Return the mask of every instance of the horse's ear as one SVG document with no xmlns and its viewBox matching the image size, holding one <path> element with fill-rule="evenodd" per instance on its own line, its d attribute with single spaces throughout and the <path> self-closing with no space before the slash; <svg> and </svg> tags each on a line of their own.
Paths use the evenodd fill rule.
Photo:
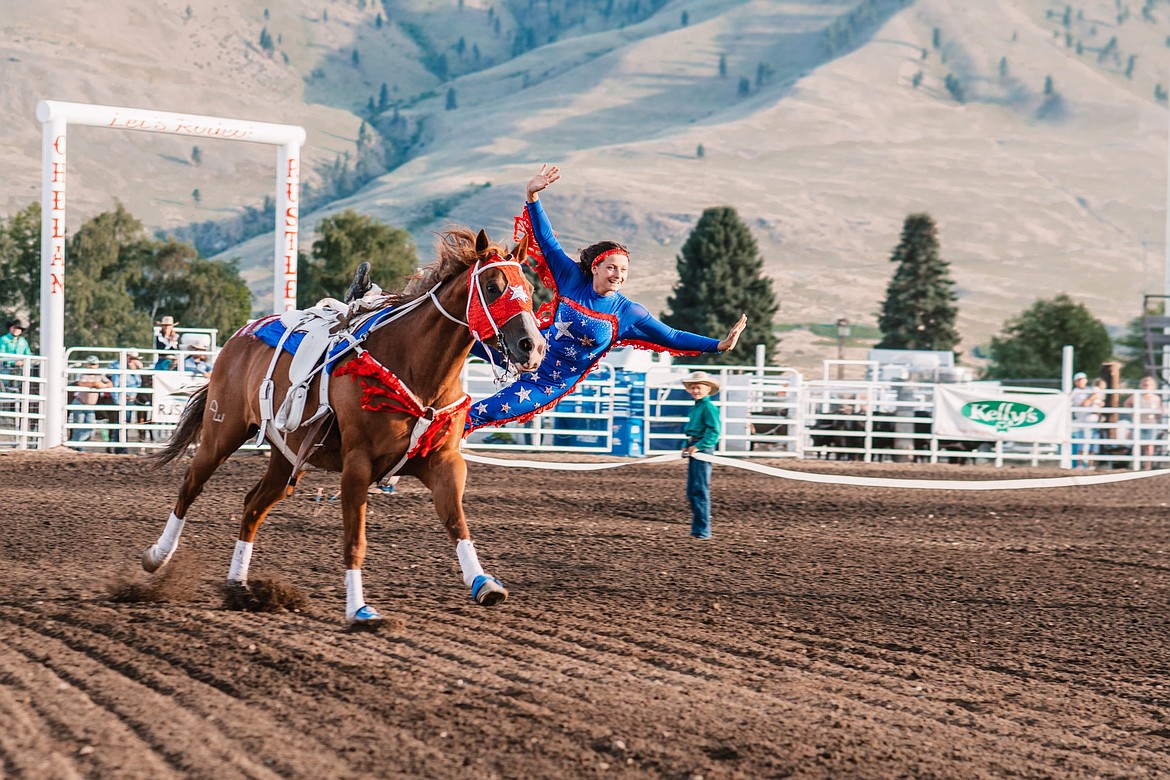
<svg viewBox="0 0 1170 780">
<path fill-rule="evenodd" d="M 487 251 L 490 245 L 490 242 L 484 229 L 481 228 L 476 238 L 476 243 L 475 247 L 477 255 L 482 255 Z"/>
<path fill-rule="evenodd" d="M 523 263 L 525 260 L 528 247 L 528 235 L 526 233 L 521 235 L 520 240 L 513 254 L 516 261 Z"/>
</svg>

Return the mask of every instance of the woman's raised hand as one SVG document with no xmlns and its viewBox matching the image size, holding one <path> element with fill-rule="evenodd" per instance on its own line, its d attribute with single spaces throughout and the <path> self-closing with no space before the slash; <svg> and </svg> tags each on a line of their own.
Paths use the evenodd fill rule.
<svg viewBox="0 0 1170 780">
<path fill-rule="evenodd" d="M 720 352 L 724 352 L 735 348 L 738 342 L 739 338 L 746 326 L 747 321 L 746 314 L 741 314 L 740 318 L 732 327 L 728 335 L 724 340 L 720 341 L 718 347 Z"/>
<path fill-rule="evenodd" d="M 527 200 L 534 203 L 538 198 L 538 193 L 560 178 L 559 168 L 555 165 L 542 164 L 540 172 L 529 181 L 527 187 Z"/>
</svg>

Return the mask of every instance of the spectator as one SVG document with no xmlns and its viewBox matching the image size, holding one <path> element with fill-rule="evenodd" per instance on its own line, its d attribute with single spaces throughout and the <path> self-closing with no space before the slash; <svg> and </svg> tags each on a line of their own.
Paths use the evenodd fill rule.
<svg viewBox="0 0 1170 780">
<path fill-rule="evenodd" d="M 202 351 L 207 348 L 202 344 L 198 343 L 191 343 L 185 348 L 191 352 L 183 361 L 184 370 L 191 372 L 204 377 L 209 377 L 211 373 L 211 365 L 208 363 L 206 353 Z"/>
<path fill-rule="evenodd" d="M 155 333 L 154 348 L 156 352 L 154 370 L 169 370 L 175 368 L 177 361 L 177 355 L 168 355 L 163 353 L 181 350 L 180 337 L 175 328 L 178 324 L 172 316 L 166 315 L 156 322 L 157 329 Z"/>
<path fill-rule="evenodd" d="M 137 423 L 138 411 L 128 408 L 139 404 L 139 395 L 137 390 L 142 387 L 142 375 L 143 365 L 138 350 L 126 350 L 124 362 L 114 361 L 109 364 L 109 368 L 118 370 L 113 377 L 113 389 L 110 394 L 111 404 L 119 408 L 110 414 L 111 422 L 116 422 L 120 425 Z M 119 427 L 110 431 L 110 442 L 122 443 L 122 432 Z M 124 454 L 128 451 L 125 447 L 114 448 L 115 453 Z"/>
<path fill-rule="evenodd" d="M 1151 458 L 1158 454 L 1158 446 L 1151 442 L 1164 438 L 1165 432 L 1162 395 L 1157 391 L 1157 381 L 1155 377 L 1147 375 L 1140 380 L 1138 391 L 1125 401 L 1124 406 L 1135 409 L 1132 418 L 1133 427 L 1134 455 L 1138 455 L 1138 447 L 1143 458 Z M 1146 462 L 1144 468 L 1153 468 L 1153 463 Z"/>
<path fill-rule="evenodd" d="M 175 351 L 180 349 L 180 344 L 179 335 L 175 329 L 178 324 L 175 320 L 173 316 L 168 315 L 163 317 L 154 324 L 159 327 L 155 334 L 155 349 L 158 351 Z"/>
<path fill-rule="evenodd" d="M 73 403 L 84 406 L 95 406 L 100 402 L 103 392 L 114 386 L 109 378 L 100 372 L 100 362 L 97 356 L 90 355 L 85 362 L 86 373 L 81 375 L 76 384 L 83 389 L 74 394 Z M 74 409 L 71 414 L 71 420 L 74 425 L 96 424 L 96 409 Z M 88 441 L 94 433 L 92 429 L 75 428 L 70 437 L 70 441 Z"/>
<path fill-rule="evenodd" d="M 8 332 L 0 337 L 0 353 L 22 356 L 32 354 L 27 339 L 22 335 L 26 329 L 25 324 L 19 320 L 8 321 Z M 8 375 L 7 381 L 0 379 L 0 391 L 16 391 L 16 376 L 22 374 L 25 366 L 25 360 L 6 360 L 0 363 L 0 375 Z"/>
<path fill-rule="evenodd" d="M 1085 445 L 1085 440 L 1093 437 L 1094 431 L 1091 425 L 1099 420 L 1099 414 L 1093 409 L 1104 405 L 1104 397 L 1093 388 L 1089 388 L 1087 373 L 1077 372 L 1073 377 L 1073 389 L 1070 394 L 1073 424 L 1072 437 L 1072 455 L 1075 467 L 1088 468 L 1089 464 L 1086 456 L 1092 445 Z M 1099 401 L 1094 404 L 1094 398 Z"/>
<path fill-rule="evenodd" d="M 688 458 L 687 496 L 692 512 L 691 538 L 706 540 L 711 538 L 710 489 L 711 463 L 690 457 L 696 452 L 712 453 L 721 435 L 721 422 L 719 412 L 708 397 L 720 391 L 719 383 L 705 372 L 699 371 L 684 377 L 682 383 L 695 402 L 683 431 L 687 436 L 687 443 L 682 452 L 684 457 Z"/>
</svg>

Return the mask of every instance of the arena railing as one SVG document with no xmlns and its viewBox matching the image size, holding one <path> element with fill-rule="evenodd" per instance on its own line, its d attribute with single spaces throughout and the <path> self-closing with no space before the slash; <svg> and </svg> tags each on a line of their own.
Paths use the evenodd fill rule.
<svg viewBox="0 0 1170 780">
<path fill-rule="evenodd" d="M 5 359 L 0 360 L 0 449 L 36 449 L 43 435 L 45 383 L 44 375 L 46 362 L 44 357 L 31 355 L 15 356 L 0 356 Z"/>
<path fill-rule="evenodd" d="M 672 452 L 683 447 L 682 429 L 692 402 L 678 380 L 695 369 L 716 375 L 723 389 L 715 401 L 722 413 L 724 430 L 716 452 L 731 456 L 851 459 L 867 462 L 913 459 L 932 463 L 961 462 L 1138 469 L 1170 467 L 1170 447 L 1166 409 L 1133 412 L 1139 390 L 1109 390 L 1109 406 L 1090 410 L 1072 408 L 1070 440 L 1047 445 L 1008 441 L 970 442 L 934 435 L 934 385 L 929 383 L 823 379 L 810 381 L 789 367 L 656 365 L 645 373 L 633 374 L 604 363 L 556 407 L 526 423 L 482 430 L 469 437 L 468 448 L 479 450 L 569 452 L 636 456 Z M 77 449 L 140 453 L 165 444 L 190 394 L 207 380 L 182 367 L 190 351 L 162 352 L 138 350 L 144 369 L 126 369 L 127 348 L 80 347 L 68 350 L 67 444 Z M 0 449 L 37 448 L 44 433 L 44 360 L 40 355 L 0 360 Z M 100 392 L 97 403 L 83 403 L 77 392 L 95 392 L 76 383 L 89 369 L 83 364 L 87 355 L 99 356 L 98 373 L 109 377 L 113 386 Z M 496 391 L 488 365 L 470 360 L 464 371 L 465 387 L 477 399 Z"/>
</svg>

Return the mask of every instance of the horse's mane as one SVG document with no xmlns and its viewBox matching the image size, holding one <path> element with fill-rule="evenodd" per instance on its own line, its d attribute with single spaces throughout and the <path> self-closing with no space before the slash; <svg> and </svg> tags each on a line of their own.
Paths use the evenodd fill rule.
<svg viewBox="0 0 1170 780">
<path fill-rule="evenodd" d="M 476 261 L 477 255 L 475 248 L 477 233 L 464 226 L 453 225 L 438 234 L 435 246 L 436 259 L 418 270 L 409 277 L 401 292 L 387 294 L 384 299 L 387 305 L 399 305 L 419 298 L 437 284 L 445 282 L 462 272 Z M 506 254 L 506 250 L 494 244 L 490 245 L 502 256 Z"/>
</svg>

